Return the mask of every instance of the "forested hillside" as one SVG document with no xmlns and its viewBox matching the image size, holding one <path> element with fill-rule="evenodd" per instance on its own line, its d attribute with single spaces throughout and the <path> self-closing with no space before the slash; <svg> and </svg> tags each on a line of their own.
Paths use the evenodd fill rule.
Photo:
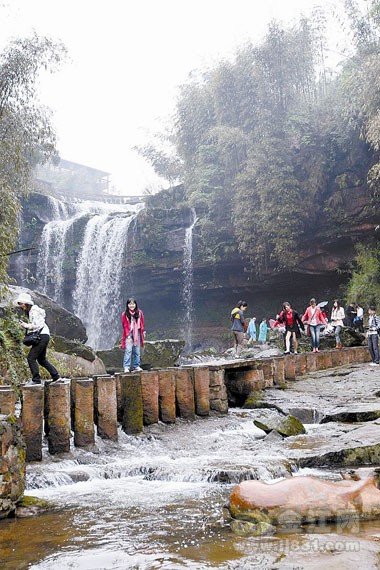
<svg viewBox="0 0 380 570">
<path fill-rule="evenodd" d="M 153 143 L 140 150 L 152 163 L 159 174 L 185 182 L 187 202 L 196 209 L 198 220 L 195 230 L 198 237 L 197 261 L 215 262 L 237 254 L 247 259 L 246 270 L 259 277 L 268 271 L 295 270 L 301 261 L 303 248 L 318 248 L 316 233 L 325 241 L 348 233 L 351 245 L 364 239 L 377 248 L 375 228 L 379 219 L 380 73 L 380 3 L 372 1 L 369 12 L 363 16 L 356 1 L 346 1 L 341 24 L 346 27 L 348 44 L 354 49 L 341 56 L 341 64 L 332 71 L 324 64 L 327 52 L 326 17 L 319 8 L 311 20 L 303 19 L 288 29 L 273 21 L 262 43 L 241 45 L 231 61 L 222 61 L 212 69 L 193 75 L 181 89 L 171 131 L 164 142 L 174 148 L 173 157 Z M 353 231 L 356 205 L 358 210 L 357 228 Z M 156 206 L 162 198 L 158 195 L 151 199 Z M 353 216 L 347 214 L 347 204 L 351 204 Z M 364 226 L 368 231 L 363 239 Z"/>
</svg>

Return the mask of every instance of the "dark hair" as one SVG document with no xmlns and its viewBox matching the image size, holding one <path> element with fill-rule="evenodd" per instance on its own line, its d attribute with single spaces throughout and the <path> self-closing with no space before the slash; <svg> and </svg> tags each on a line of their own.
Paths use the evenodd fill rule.
<svg viewBox="0 0 380 570">
<path fill-rule="evenodd" d="M 283 305 L 282 310 L 284 311 L 286 310 L 286 306 L 289 306 L 292 310 L 292 307 L 290 303 L 286 301 L 286 302 L 283 303 Z"/>
<path fill-rule="evenodd" d="M 248 305 L 248 303 L 244 301 L 240 300 L 239 300 L 236 306 L 239 308 L 242 306 L 247 307 Z"/>
<path fill-rule="evenodd" d="M 376 311 L 376 305 L 373 305 L 373 304 L 369 306 L 369 309 L 375 311 Z"/>
<path fill-rule="evenodd" d="M 337 299 L 336 298 L 333 302 L 333 307 L 336 302 L 337 304 L 337 308 L 340 308 L 341 306 L 340 301 Z"/>
<path fill-rule="evenodd" d="M 139 318 L 139 310 L 137 302 L 135 298 L 132 297 L 127 299 L 125 312 L 125 316 L 131 321 L 131 315 L 129 311 L 128 305 L 130 302 L 134 302 L 136 306 L 135 307 L 134 315 L 133 315 L 136 320 Z"/>
</svg>

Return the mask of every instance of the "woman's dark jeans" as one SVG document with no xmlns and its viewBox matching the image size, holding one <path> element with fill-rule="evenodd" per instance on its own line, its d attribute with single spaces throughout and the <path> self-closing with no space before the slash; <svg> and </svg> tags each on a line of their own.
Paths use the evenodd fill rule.
<svg viewBox="0 0 380 570">
<path fill-rule="evenodd" d="M 40 342 L 36 345 L 32 347 L 27 357 L 28 364 L 32 374 L 32 381 L 36 383 L 41 383 L 41 380 L 38 363 L 47 370 L 50 374 L 53 380 L 57 380 L 60 376 L 56 368 L 46 359 L 47 347 L 50 339 L 50 335 L 44 334 L 40 336 Z"/>
</svg>

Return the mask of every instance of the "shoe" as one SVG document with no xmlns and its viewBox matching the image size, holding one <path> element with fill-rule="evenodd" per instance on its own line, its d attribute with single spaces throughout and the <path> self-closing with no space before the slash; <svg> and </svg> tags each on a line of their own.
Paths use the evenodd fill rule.
<svg viewBox="0 0 380 570">
<path fill-rule="evenodd" d="M 53 379 L 49 382 L 49 384 L 58 383 L 63 379 L 59 376 L 57 378 Z"/>
<path fill-rule="evenodd" d="M 134 368 L 134 372 L 135 371 L 139 372 L 143 370 L 140 366 L 138 366 Z"/>
<path fill-rule="evenodd" d="M 318 347 L 317 349 L 316 347 L 315 352 L 319 353 L 320 351 Z"/>
<path fill-rule="evenodd" d="M 294 354 L 298 354 L 298 352 L 296 351 L 294 351 Z"/>
<path fill-rule="evenodd" d="M 31 383 L 33 385 L 41 385 L 41 383 L 42 383 L 40 379 L 38 380 L 32 380 Z"/>
<path fill-rule="evenodd" d="M 124 373 L 130 373 L 130 369 L 128 367 L 124 367 Z"/>
<path fill-rule="evenodd" d="M 379 363 L 372 362 L 368 365 L 373 366 L 379 366 Z"/>
<path fill-rule="evenodd" d="M 284 351 L 283 355 L 284 354 L 285 355 L 289 355 L 290 353 L 290 351 Z"/>
</svg>

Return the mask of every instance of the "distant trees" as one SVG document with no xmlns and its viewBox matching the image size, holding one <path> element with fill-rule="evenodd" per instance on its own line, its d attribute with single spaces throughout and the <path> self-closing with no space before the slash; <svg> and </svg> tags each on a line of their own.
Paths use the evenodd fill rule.
<svg viewBox="0 0 380 570">
<path fill-rule="evenodd" d="M 45 161 L 55 153 L 55 136 L 47 111 L 37 104 L 36 87 L 39 70 L 44 69 L 54 71 L 64 56 L 66 50 L 62 44 L 35 35 L 31 38 L 14 40 L 0 55 L 0 234 L 0 284 L 6 282 L 7 253 L 12 250 L 16 242 L 18 231 L 18 216 L 20 208 L 19 197 L 28 190 L 32 166 Z"/>
<path fill-rule="evenodd" d="M 357 50 L 345 60 L 340 74 L 328 77 L 325 66 L 325 16 L 319 8 L 311 21 L 304 18 L 289 29 L 275 22 L 270 25 L 261 45 L 246 44 L 239 49 L 232 61 L 222 61 L 215 68 L 193 76 L 180 92 L 171 138 L 175 145 L 189 204 L 196 208 L 198 216 L 196 230 L 204 259 L 210 261 L 221 259 L 227 254 L 242 254 L 251 270 L 261 274 L 268 267 L 292 270 L 297 264 L 297 255 L 306 239 L 311 239 L 319 226 L 338 223 L 343 227 L 346 222 L 340 214 L 339 204 L 331 202 L 332 193 L 368 183 L 372 186 L 373 207 L 378 207 L 380 172 L 380 62 L 378 25 L 380 20 L 379 2 L 371 1 L 368 14 L 361 13 L 356 0 L 345 0 L 345 13 Z M 165 162 L 160 163 L 160 175 L 165 174 Z"/>
</svg>

